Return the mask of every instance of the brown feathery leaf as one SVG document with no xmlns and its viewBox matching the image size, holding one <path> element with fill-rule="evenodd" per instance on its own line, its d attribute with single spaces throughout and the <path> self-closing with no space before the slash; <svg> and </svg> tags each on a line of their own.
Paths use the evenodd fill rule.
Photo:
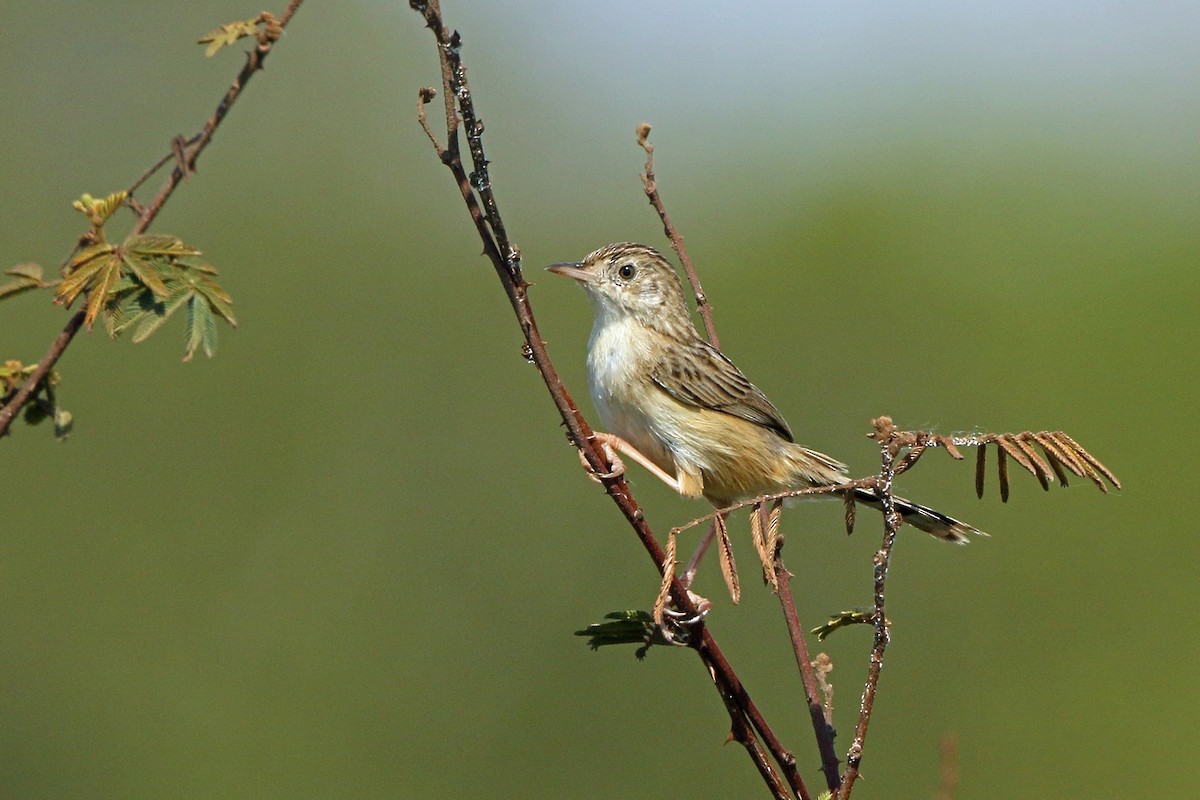
<svg viewBox="0 0 1200 800">
<path fill-rule="evenodd" d="M 738 577 L 731 543 L 727 526 L 723 517 L 719 515 L 715 518 L 717 522 L 717 538 L 721 569 L 733 603 L 736 604 L 740 602 L 740 582 Z"/>
<path fill-rule="evenodd" d="M 1076 453 L 1074 448 L 1064 442 L 1061 437 L 1061 432 L 1050 432 L 1049 436 L 1059 449 L 1066 457 L 1065 464 L 1081 477 L 1085 477 L 1094 482 L 1098 482 L 1100 477 L 1089 464 Z"/>
<path fill-rule="evenodd" d="M 1069 446 L 1074 453 L 1089 464 L 1109 481 L 1115 488 L 1120 489 L 1121 485 L 1115 474 L 1067 434 L 1061 431 L 1056 433 L 1059 439 Z M 1107 490 L 1098 480 L 1097 484 L 1102 491 L 1107 492 Z"/>
<path fill-rule="evenodd" d="M 783 499 L 776 499 L 772 504 L 768 520 L 766 542 L 773 556 L 778 549 L 779 543 L 783 503 Z"/>
<path fill-rule="evenodd" d="M 927 448 L 925 445 L 914 445 L 895 465 L 893 474 L 898 475 L 906 471 L 914 465 L 923 454 Z"/>
<path fill-rule="evenodd" d="M 997 461 L 998 475 L 1002 502 L 1007 502 L 1009 497 L 1009 485 L 1007 460 L 1005 447 L 997 446 Z"/>
<path fill-rule="evenodd" d="M 750 507 L 750 522 L 752 542 L 764 563 L 765 569 L 765 558 L 766 540 L 761 512 L 762 508 L 762 503 L 756 503 Z"/>
<path fill-rule="evenodd" d="M 1035 451 L 1028 441 L 1033 435 L 1026 433 L 1022 433 L 1013 437 L 1014 444 L 1023 452 L 1034 469 L 1034 473 L 1042 486 L 1043 490 L 1048 491 L 1050 486 L 1050 467 Z"/>
<path fill-rule="evenodd" d="M 950 456 L 956 460 L 963 460 L 964 457 L 955 444 L 951 436 L 939 435 L 937 440 Z"/>
<path fill-rule="evenodd" d="M 986 451 L 987 447 L 986 443 L 982 442 L 978 446 L 977 451 L 975 485 L 977 496 L 981 500 L 984 494 L 984 490 L 986 467 Z"/>
<path fill-rule="evenodd" d="M 778 593 L 779 588 L 776 570 L 776 560 L 779 549 L 780 529 L 783 503 L 781 499 L 777 499 L 773 503 L 768 515 L 765 539 L 765 545 L 767 557 L 763 567 L 766 571 L 765 576 L 774 593 Z"/>
<path fill-rule="evenodd" d="M 750 519 L 752 540 L 759 558 L 762 567 L 764 584 L 774 585 L 773 553 L 768 544 L 768 537 L 764 523 L 766 511 L 761 503 L 755 503 L 750 510 Z"/>
<path fill-rule="evenodd" d="M 853 534 L 856 521 L 856 502 L 853 492 L 847 492 L 843 495 L 845 518 L 845 522 L 847 535 Z"/>
<path fill-rule="evenodd" d="M 995 439 L 995 443 L 1000 447 L 1018 463 L 1023 468 L 1032 474 L 1037 474 L 1033 465 L 1026 457 L 1024 453 L 1015 441 L 1015 437 L 1011 434 L 1001 434 Z"/>
<path fill-rule="evenodd" d="M 1065 462 L 1057 446 L 1044 431 L 1033 434 L 1034 441 L 1041 447 L 1046 460 L 1055 474 L 1056 479 L 1062 487 L 1066 488 L 1069 484 L 1067 475 L 1063 468 Z"/>
<path fill-rule="evenodd" d="M 661 628 L 663 626 L 665 609 L 670 597 L 671 586 L 675 574 L 677 543 L 677 533 L 673 530 L 669 533 L 664 556 L 662 582 L 652 610 L 652 615 L 656 625 Z"/>
</svg>

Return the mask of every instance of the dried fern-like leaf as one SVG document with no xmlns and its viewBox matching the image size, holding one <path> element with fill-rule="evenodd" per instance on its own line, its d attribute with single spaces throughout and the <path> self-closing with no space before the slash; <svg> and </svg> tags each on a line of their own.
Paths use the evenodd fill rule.
<svg viewBox="0 0 1200 800">
<path fill-rule="evenodd" d="M 652 610 L 652 616 L 656 625 L 661 628 L 664 622 L 665 609 L 670 597 L 671 586 L 675 575 L 677 544 L 677 534 L 674 530 L 669 533 L 664 556 L 662 582 Z"/>
<path fill-rule="evenodd" d="M 736 565 L 727 526 L 723 517 L 719 515 L 715 518 L 717 522 L 717 540 L 719 557 L 722 573 L 734 604 L 740 603 L 740 581 L 737 574 Z"/>
<path fill-rule="evenodd" d="M 1034 473 L 1044 490 L 1048 491 L 1050 484 L 1050 467 L 1035 451 L 1023 434 L 1013 437 L 1014 444 L 1022 451 L 1033 468 Z"/>
<path fill-rule="evenodd" d="M 956 460 L 963 460 L 964 457 L 957 447 L 955 443 L 951 437 L 940 434 L 937 438 L 938 443 L 945 449 L 950 456 Z"/>
<path fill-rule="evenodd" d="M 762 503 L 755 503 L 750 509 L 750 515 L 751 537 L 762 567 L 764 583 L 770 583 L 773 575 L 771 552 L 768 548 L 767 541 L 767 536 L 764 526 L 764 508 Z"/>
<path fill-rule="evenodd" d="M 1002 502 L 1007 502 L 1009 497 L 1009 488 L 1008 469 L 1006 451 L 1003 446 L 997 446 L 997 461 L 998 477 L 1000 488 Z"/>
<path fill-rule="evenodd" d="M 779 549 L 779 545 L 781 522 L 783 503 L 782 499 L 776 499 L 772 504 L 768 519 L 766 543 L 772 555 L 772 563 L 774 563 L 774 558 Z M 774 570 L 772 570 L 772 577 L 774 574 Z M 774 576 L 772 582 L 774 584 Z"/>
<path fill-rule="evenodd" d="M 1120 482 L 1112 472 L 1067 434 L 1061 431 L 1019 432 L 956 437 L 951 444 L 959 446 L 974 446 L 978 448 L 976 463 L 976 494 L 982 498 L 986 469 L 986 449 L 989 443 L 997 447 L 997 466 L 1002 500 L 1007 501 L 1009 493 L 1008 465 L 1010 457 L 1016 464 L 1036 477 L 1043 488 L 1048 490 L 1050 483 L 1056 480 L 1064 487 L 1068 485 L 1068 472 L 1089 479 L 1103 492 L 1109 491 L 1106 482 L 1119 490 Z M 914 441 L 928 434 L 914 433 L 905 435 Z"/>
<path fill-rule="evenodd" d="M 856 504 L 853 492 L 847 492 L 843 495 L 845 518 L 845 522 L 847 535 L 853 534 L 856 521 Z"/>
<path fill-rule="evenodd" d="M 1092 467 L 1094 471 L 1108 480 L 1117 489 L 1121 488 L 1120 482 L 1114 474 L 1098 460 L 1066 433 L 1059 431 L 1054 434 L 1057 439 L 1068 445 L 1072 452 Z M 1102 482 L 1093 478 L 1101 490 L 1107 492 Z"/>
<path fill-rule="evenodd" d="M 977 450 L 976 469 L 975 485 L 977 496 L 980 500 L 983 497 L 986 471 L 986 443 L 980 443 Z"/>
<path fill-rule="evenodd" d="M 918 445 L 909 449 L 902 459 L 896 462 L 894 468 L 894 474 L 898 475 L 906 471 L 916 463 L 926 450 L 926 446 Z"/>
<path fill-rule="evenodd" d="M 1085 476 L 1084 465 L 1058 442 L 1050 432 L 1040 432 L 1033 435 L 1035 439 L 1041 447 L 1048 461 L 1055 472 L 1060 484 L 1064 487 L 1068 486 L 1067 474 L 1063 471 L 1063 467 L 1080 477 Z"/>
</svg>

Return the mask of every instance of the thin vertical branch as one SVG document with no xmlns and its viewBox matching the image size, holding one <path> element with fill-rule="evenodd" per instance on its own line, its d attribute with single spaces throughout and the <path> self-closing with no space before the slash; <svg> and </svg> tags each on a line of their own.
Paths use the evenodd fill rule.
<svg viewBox="0 0 1200 800">
<path fill-rule="evenodd" d="M 654 146 L 647 141 L 652 126 L 644 121 L 636 129 L 638 143 L 647 154 L 644 171 L 641 177 L 646 195 L 662 221 L 665 235 L 669 238 L 683 268 L 695 295 L 698 310 L 704 323 L 708 340 L 715 347 L 720 349 L 720 343 L 715 327 L 712 308 L 703 289 L 696 271 L 683 245 L 683 239 L 672 222 L 661 198 L 657 185 L 653 164 Z"/>
<path fill-rule="evenodd" d="M 776 551 L 774 565 L 779 598 L 785 618 L 797 664 L 801 674 L 807 704 L 820 756 L 827 787 L 832 792 L 836 792 L 840 784 L 839 762 L 834 746 L 834 733 L 831 725 L 827 719 L 818 684 L 798 617 L 790 585 L 791 574 L 784 565 L 781 556 L 784 540 L 781 535 Z"/>
<path fill-rule="evenodd" d="M 869 662 L 868 675 L 861 700 L 859 717 L 847 758 L 847 767 L 838 796 L 840 800 L 848 800 L 859 773 L 863 750 L 886 648 L 890 640 L 889 623 L 886 616 L 886 579 L 896 535 L 902 521 L 895 505 L 892 489 L 895 473 L 895 464 L 898 447 L 895 438 L 895 429 L 890 418 L 882 417 L 875 420 L 875 437 L 879 443 L 881 458 L 881 468 L 876 486 L 876 494 L 881 503 L 884 519 L 884 531 L 881 546 L 873 558 L 874 590 L 874 611 L 872 616 L 874 640 Z"/>
<path fill-rule="evenodd" d="M 172 153 L 160 160 L 133 183 L 130 193 L 174 157 L 182 144 L 186 158 L 174 168 L 148 207 L 142 209 L 130 235 L 145 233 L 180 182 L 194 170 L 195 163 L 247 83 L 262 66 L 278 35 L 261 40 L 247 55 L 247 61 L 227 91 L 200 133 L 182 143 L 175 140 Z M 70 318 L 47 352 L 23 385 L 0 411 L 0 438 L 6 435 L 14 419 L 55 365 L 78 332 L 87 313 L 81 309 Z M 278 33 L 282 32 L 303 0 L 291 0 L 278 22 Z"/>
</svg>

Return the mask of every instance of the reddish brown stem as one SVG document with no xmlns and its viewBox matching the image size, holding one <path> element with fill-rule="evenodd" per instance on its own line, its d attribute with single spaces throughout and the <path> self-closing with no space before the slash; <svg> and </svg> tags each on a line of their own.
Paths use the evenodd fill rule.
<svg viewBox="0 0 1200 800">
<path fill-rule="evenodd" d="M 797 664 L 801 674 L 806 699 L 822 764 L 821 768 L 826 780 L 826 785 L 831 792 L 836 792 L 840 784 L 839 762 L 834 745 L 834 733 L 826 717 L 815 673 L 808 652 L 803 630 L 799 620 L 790 585 L 791 574 L 786 568 L 781 557 L 783 539 L 781 536 L 774 563 L 779 596 Z"/>
<path fill-rule="evenodd" d="M 648 138 L 651 128 L 648 123 L 641 123 L 636 129 L 638 142 L 646 152 L 647 157 L 642 178 L 645 193 L 663 223 L 664 231 L 678 256 L 693 291 L 709 342 L 720 350 L 720 343 L 713 318 L 713 311 L 701 284 L 697 273 L 683 244 L 683 238 L 673 224 L 662 200 L 657 185 L 653 164 L 654 146 L 649 143 Z"/>
</svg>

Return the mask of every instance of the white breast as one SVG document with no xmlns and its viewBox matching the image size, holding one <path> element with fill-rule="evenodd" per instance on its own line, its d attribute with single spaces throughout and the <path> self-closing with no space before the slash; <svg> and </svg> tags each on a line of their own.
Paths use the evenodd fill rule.
<svg viewBox="0 0 1200 800">
<path fill-rule="evenodd" d="M 663 442 L 648 428 L 643 410 L 648 402 L 647 393 L 654 397 L 655 387 L 649 385 L 650 357 L 646 347 L 648 331 L 625 315 L 608 314 L 597 308 L 596 320 L 590 336 L 587 362 L 590 393 L 604 430 L 620 436 L 669 473 L 675 473 L 674 461 Z"/>
</svg>

